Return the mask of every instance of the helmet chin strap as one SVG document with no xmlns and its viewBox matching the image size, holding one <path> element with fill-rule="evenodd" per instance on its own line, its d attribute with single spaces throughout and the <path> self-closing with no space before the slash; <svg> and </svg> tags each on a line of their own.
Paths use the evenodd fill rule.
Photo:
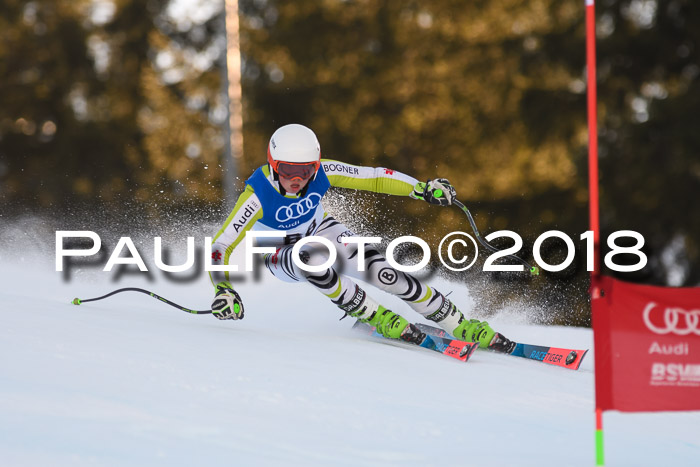
<svg viewBox="0 0 700 467">
<path fill-rule="evenodd" d="M 306 193 L 308 190 L 310 183 L 313 179 L 309 179 L 306 184 L 297 194 L 298 196 L 302 197 L 306 195 Z"/>
</svg>

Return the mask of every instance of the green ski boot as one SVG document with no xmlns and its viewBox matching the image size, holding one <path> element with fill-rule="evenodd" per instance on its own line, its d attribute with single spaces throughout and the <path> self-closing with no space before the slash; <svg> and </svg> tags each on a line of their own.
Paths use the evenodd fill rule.
<svg viewBox="0 0 700 467">
<path fill-rule="evenodd" d="M 494 332 L 487 322 L 474 319 L 468 320 L 464 319 L 454 331 L 454 334 L 458 339 L 470 342 L 478 342 L 481 348 L 488 348 L 489 345 L 495 334 Z"/>
<path fill-rule="evenodd" d="M 379 333 L 385 337 L 395 339 L 399 339 L 419 345 L 424 341 L 426 334 L 418 329 L 416 326 L 410 323 L 404 318 L 397 314 L 385 308 L 380 305 L 374 317 L 367 322 L 376 328 Z"/>
<path fill-rule="evenodd" d="M 349 304 L 339 307 L 349 315 L 376 328 L 377 332 L 387 338 L 398 339 L 417 344 L 421 344 L 426 337 L 425 333 L 419 330 L 415 325 L 411 324 L 404 318 L 380 305 L 370 297 L 357 285 L 355 293 Z"/>
<path fill-rule="evenodd" d="M 376 328 L 379 333 L 388 338 L 397 339 L 401 337 L 401 334 L 409 323 L 404 318 L 380 305 L 377 310 L 377 311 L 368 322 L 368 323 Z"/>
<path fill-rule="evenodd" d="M 454 330 L 454 335 L 459 339 L 471 342 L 478 342 L 481 348 L 486 348 L 500 352 L 507 353 L 511 353 L 515 346 L 515 342 L 511 341 L 501 334 L 496 332 L 490 327 L 486 321 L 480 321 L 475 319 L 465 320 Z"/>
</svg>

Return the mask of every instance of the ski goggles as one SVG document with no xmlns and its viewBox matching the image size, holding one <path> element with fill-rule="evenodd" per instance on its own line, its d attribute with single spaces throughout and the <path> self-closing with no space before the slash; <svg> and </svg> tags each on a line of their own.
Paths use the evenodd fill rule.
<svg viewBox="0 0 700 467">
<path fill-rule="evenodd" d="M 274 171 L 278 173 L 280 177 L 290 180 L 298 178 L 304 180 L 311 178 L 316 173 L 320 166 L 320 161 L 304 163 L 297 163 L 278 161 L 271 161 L 270 165 Z"/>
</svg>

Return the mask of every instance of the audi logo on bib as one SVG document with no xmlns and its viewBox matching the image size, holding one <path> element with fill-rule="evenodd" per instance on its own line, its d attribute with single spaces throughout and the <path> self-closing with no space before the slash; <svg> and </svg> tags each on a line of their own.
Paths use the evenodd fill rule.
<svg viewBox="0 0 700 467">
<path fill-rule="evenodd" d="M 317 208 L 322 197 L 316 193 L 312 193 L 300 200 L 287 206 L 281 206 L 276 212 L 276 220 L 281 223 L 300 218 L 308 214 Z"/>
<path fill-rule="evenodd" d="M 654 302 L 648 303 L 643 312 L 643 320 L 648 329 L 654 333 L 662 335 L 671 333 L 681 336 L 692 334 L 700 335 L 700 310 L 686 310 L 676 307 L 666 307 L 662 309 Z"/>
</svg>

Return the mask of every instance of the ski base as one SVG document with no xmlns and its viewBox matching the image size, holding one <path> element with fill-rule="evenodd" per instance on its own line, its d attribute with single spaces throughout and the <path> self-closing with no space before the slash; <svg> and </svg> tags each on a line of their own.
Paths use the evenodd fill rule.
<svg viewBox="0 0 700 467">
<path fill-rule="evenodd" d="M 426 337 L 419 346 L 465 362 L 470 358 L 478 346 L 478 344 L 463 341 L 452 338 L 430 335 L 426 332 Z M 357 320 L 353 326 L 353 329 L 356 329 L 376 337 L 386 338 L 376 331 L 375 327 Z M 401 340 L 396 341 L 410 344 Z"/>
<path fill-rule="evenodd" d="M 574 370 L 578 370 L 588 350 L 560 348 L 545 346 L 517 343 L 514 349 L 509 355 L 520 357 L 538 361 L 548 364 L 570 369 Z M 433 326 L 422 324 L 415 324 L 419 329 L 434 338 L 451 338 L 452 336 L 442 329 Z"/>
</svg>

